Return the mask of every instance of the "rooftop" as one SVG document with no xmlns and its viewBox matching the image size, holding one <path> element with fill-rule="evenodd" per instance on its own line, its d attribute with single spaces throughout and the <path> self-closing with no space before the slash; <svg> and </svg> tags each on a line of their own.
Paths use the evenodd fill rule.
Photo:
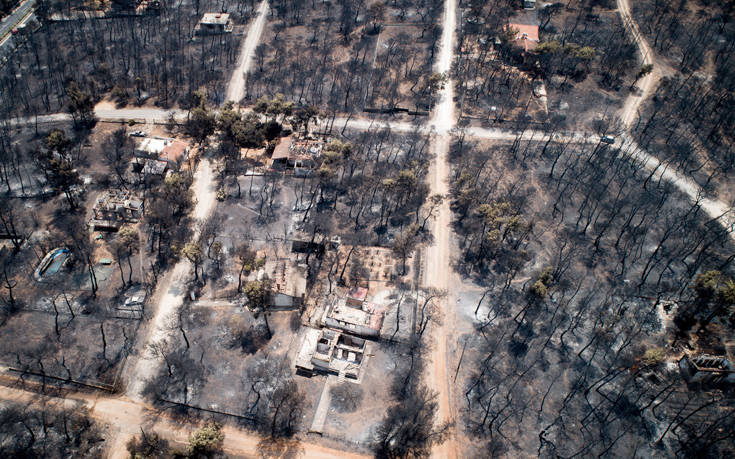
<svg viewBox="0 0 735 459">
<path fill-rule="evenodd" d="M 226 25 L 230 20 L 230 15 L 227 13 L 205 13 L 201 20 L 201 24 L 215 24 Z"/>
<path fill-rule="evenodd" d="M 332 319 L 345 324 L 368 328 L 374 330 L 377 334 L 381 330 L 383 319 L 383 310 L 376 305 L 368 302 L 363 303 L 362 308 L 353 307 L 348 305 L 346 298 L 338 298 L 327 311 L 327 318 Z"/>
<path fill-rule="evenodd" d="M 733 372 L 735 371 L 735 367 L 728 359 L 723 356 L 715 356 L 704 354 L 702 355 L 692 356 L 688 358 L 698 371 L 714 371 Z"/>
<path fill-rule="evenodd" d="M 183 141 L 169 138 L 151 137 L 142 140 L 136 148 L 136 153 L 139 154 L 154 156 L 169 162 L 178 162 L 188 151 L 188 144 Z"/>
<path fill-rule="evenodd" d="M 272 156 L 272 160 L 283 159 L 288 159 L 290 155 L 290 149 L 292 141 L 292 137 L 288 136 L 281 139 L 274 150 Z"/>
<path fill-rule="evenodd" d="M 353 379 L 358 379 L 361 365 L 365 352 L 366 340 L 345 334 L 337 330 L 306 328 L 304 334 L 302 345 L 296 358 L 295 364 L 297 368 L 313 374 L 314 370 L 335 374 L 342 374 Z"/>
<path fill-rule="evenodd" d="M 281 139 L 270 157 L 274 160 L 288 160 L 293 161 L 297 160 L 314 159 L 320 156 L 323 148 L 323 142 L 319 140 L 298 139 L 293 136 L 289 136 Z"/>
<path fill-rule="evenodd" d="M 348 291 L 346 303 L 349 306 L 361 308 L 367 297 L 368 289 L 363 287 L 354 287 Z"/>
<path fill-rule="evenodd" d="M 510 29 L 517 30 L 514 40 L 517 45 L 524 48 L 525 51 L 533 50 L 538 45 L 539 39 L 539 29 L 537 25 L 533 25 L 514 23 L 510 23 L 507 27 Z"/>
</svg>

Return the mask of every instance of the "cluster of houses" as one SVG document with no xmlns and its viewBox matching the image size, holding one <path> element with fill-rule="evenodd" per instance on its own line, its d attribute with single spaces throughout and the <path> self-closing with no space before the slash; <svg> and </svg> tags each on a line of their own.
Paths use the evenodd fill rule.
<svg viewBox="0 0 735 459">
<path fill-rule="evenodd" d="M 187 158 L 189 151 L 189 144 L 181 140 L 159 137 L 147 137 L 140 140 L 135 147 L 131 168 L 133 174 L 139 177 L 152 176 L 164 177 L 168 173 L 177 171 L 183 161 Z M 144 207 L 143 201 L 134 191 L 126 190 L 110 189 L 102 193 L 93 206 L 89 227 L 94 231 L 118 231 L 122 225 L 129 223 L 133 224 L 143 217 Z"/>
</svg>

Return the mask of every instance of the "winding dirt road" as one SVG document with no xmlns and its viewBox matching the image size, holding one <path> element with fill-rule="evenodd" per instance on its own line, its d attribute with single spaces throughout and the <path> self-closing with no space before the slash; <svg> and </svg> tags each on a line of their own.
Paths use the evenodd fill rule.
<svg viewBox="0 0 735 459">
<path fill-rule="evenodd" d="M 731 238 L 735 241 L 735 218 L 731 206 L 719 199 L 706 197 L 700 187 L 689 177 L 664 163 L 655 156 L 640 148 L 631 137 L 629 133 L 633 123 L 638 116 L 641 105 L 649 98 L 656 88 L 664 74 L 660 64 L 655 62 L 655 54 L 640 30 L 631 13 L 629 0 L 616 0 L 619 13 L 622 21 L 637 45 L 642 59 L 642 65 L 653 65 L 652 71 L 637 82 L 637 91 L 629 95 L 619 113 L 619 118 L 626 132 L 621 136 L 623 140 L 623 149 L 630 152 L 632 157 L 647 170 L 654 173 L 654 178 L 663 180 L 673 184 L 693 202 L 699 201 L 702 208 L 710 218 L 718 221 L 728 232 Z"/>
</svg>

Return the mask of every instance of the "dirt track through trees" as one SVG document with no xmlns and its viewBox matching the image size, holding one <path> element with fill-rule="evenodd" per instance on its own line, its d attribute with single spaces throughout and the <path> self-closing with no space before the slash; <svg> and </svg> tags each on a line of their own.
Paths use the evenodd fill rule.
<svg viewBox="0 0 735 459">
<path fill-rule="evenodd" d="M 154 302 L 153 314 L 147 338 L 139 346 L 140 357 L 130 378 L 131 383 L 128 387 L 127 395 L 133 399 L 142 400 L 142 395 L 146 382 L 152 378 L 160 364 L 160 359 L 146 346 L 168 339 L 177 332 L 175 325 L 178 312 L 183 304 L 185 296 L 193 267 L 191 262 L 183 256 L 177 263 L 171 272 L 166 275 L 157 286 Z M 200 222 L 206 219 L 214 210 L 216 203 L 216 199 L 214 187 L 214 176 L 211 163 L 206 159 L 200 159 L 192 186 L 197 202 L 193 212 L 194 218 Z M 192 239 L 198 239 L 196 227 Z"/>
<path fill-rule="evenodd" d="M 77 393 L 63 398 L 40 395 L 34 392 L 4 386 L 0 386 L 0 400 L 5 400 L 29 404 L 38 403 L 47 406 L 62 406 L 67 409 L 75 409 L 86 408 L 93 419 L 110 426 L 119 432 L 111 443 L 109 450 L 111 459 L 123 459 L 129 457 L 125 445 L 127 439 L 140 434 L 142 428 L 148 433 L 154 431 L 166 439 L 179 443 L 186 443 L 197 426 L 176 421 L 149 405 L 127 398 L 96 394 Z M 223 429 L 225 436 L 223 448 L 226 453 L 246 457 L 260 457 L 262 452 L 262 438 L 258 435 L 247 432 L 237 428 L 225 425 Z M 366 457 L 353 453 L 348 453 L 319 445 L 293 442 L 292 449 L 300 450 L 305 457 L 323 458 Z"/>
<path fill-rule="evenodd" d="M 193 266 L 189 260 L 182 257 L 171 272 L 164 276 L 158 286 L 154 301 L 153 316 L 148 337 L 138 348 L 142 355 L 135 368 L 127 393 L 133 399 L 142 399 L 142 393 L 147 381 L 153 377 L 160 362 L 147 346 L 167 339 L 177 330 L 172 324 L 176 319 L 179 310 L 183 304 Z M 262 0 L 258 12 L 245 38 L 237 68 L 234 72 L 228 91 L 228 101 L 238 101 L 243 97 L 241 92 L 244 88 L 244 78 L 263 31 L 268 4 L 267 0 Z M 197 222 L 201 222 L 211 215 L 216 205 L 216 192 L 214 188 L 214 175 L 210 161 L 203 157 L 198 164 L 192 187 L 196 201 L 193 216 Z M 192 241 L 198 238 L 198 230 L 195 226 Z"/>
<path fill-rule="evenodd" d="M 246 33 L 246 37 L 243 43 L 240 56 L 238 60 L 238 66 L 233 73 L 228 87 L 226 100 L 236 103 L 240 102 L 244 96 L 245 86 L 245 79 L 250 67 L 255 50 L 259 44 L 266 21 L 266 17 L 269 6 L 267 0 L 262 0 L 255 17 Z"/>
<path fill-rule="evenodd" d="M 451 132 L 456 125 L 453 81 L 450 77 L 439 96 L 440 100 L 434 110 L 431 123 L 437 134 L 434 140 L 435 159 L 429 176 L 430 180 L 431 194 L 448 195 L 449 166 L 448 157 L 451 141 Z M 453 421 L 451 406 L 451 390 L 448 370 L 446 330 L 452 325 L 454 312 L 451 292 L 449 292 L 443 303 L 442 313 L 443 319 L 433 332 L 433 344 L 428 374 L 428 383 L 438 394 L 438 405 L 437 422 Z M 448 291 L 451 284 L 450 279 L 453 272 L 449 257 L 451 213 L 448 199 L 444 199 L 440 207 L 433 228 L 434 244 L 426 250 L 424 278 L 424 286 Z M 456 22 L 456 0 L 446 0 L 440 49 L 435 69 L 436 72 L 449 75 L 454 53 L 454 41 Z M 436 446 L 431 455 L 438 458 L 457 458 L 457 447 L 454 432 L 450 430 L 450 436 L 444 443 Z"/>
<path fill-rule="evenodd" d="M 653 65 L 652 71 L 643 77 L 637 82 L 638 92 L 632 93 L 627 97 L 619 115 L 622 124 L 625 130 L 629 130 L 638 113 L 639 108 L 655 88 L 662 76 L 659 66 L 654 64 L 654 55 L 652 50 L 645 39 L 640 32 L 637 23 L 634 21 L 630 12 L 629 0 L 617 0 L 617 6 L 621 19 L 625 26 L 630 32 L 638 48 L 642 58 L 642 65 Z"/>
<path fill-rule="evenodd" d="M 699 202 L 702 208 L 710 218 L 719 222 L 728 232 L 731 238 L 735 241 L 735 220 L 729 205 L 721 200 L 714 198 L 706 198 L 702 190 L 692 179 L 670 167 L 655 156 L 640 148 L 630 136 L 629 132 L 633 123 L 637 117 L 641 106 L 651 95 L 659 83 L 663 75 L 661 68 L 655 61 L 655 54 L 648 43 L 641 33 L 637 24 L 631 14 L 629 0 L 617 0 L 617 7 L 622 21 L 631 34 L 638 48 L 642 58 L 642 65 L 652 65 L 652 71 L 640 79 L 637 83 L 638 91 L 629 95 L 619 113 L 619 117 L 625 131 L 623 135 L 623 146 L 639 164 L 643 165 L 645 169 L 654 174 L 653 178 L 670 182 L 693 202 Z"/>
</svg>

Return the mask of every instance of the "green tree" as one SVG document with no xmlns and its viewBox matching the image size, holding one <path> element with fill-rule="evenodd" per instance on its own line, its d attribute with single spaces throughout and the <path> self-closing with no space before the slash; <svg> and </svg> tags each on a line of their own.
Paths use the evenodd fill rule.
<svg viewBox="0 0 735 459">
<path fill-rule="evenodd" d="M 236 124 L 242 120 L 242 114 L 238 111 L 234 110 L 234 104 L 229 100 L 221 109 L 217 118 L 217 126 L 229 139 L 234 139 L 234 133 Z"/>
<path fill-rule="evenodd" d="M 199 266 L 202 262 L 203 258 L 201 247 L 195 242 L 188 242 L 184 247 L 182 251 L 184 255 L 194 266 L 195 280 L 198 281 L 199 279 L 198 274 L 198 270 Z"/>
<path fill-rule="evenodd" d="M 660 364 L 665 360 L 666 356 L 664 349 L 658 347 L 654 347 L 646 350 L 641 360 L 644 365 L 654 366 Z"/>
<path fill-rule="evenodd" d="M 707 327 L 714 318 L 728 317 L 731 321 L 735 316 L 735 281 L 724 276 L 720 271 L 710 270 L 696 276 L 691 286 L 695 293 L 690 301 L 681 303 L 675 321 L 681 332 L 687 331 L 699 320 L 700 331 Z"/>
<path fill-rule="evenodd" d="M 237 292 L 242 293 L 242 278 L 244 274 L 248 274 L 252 271 L 257 268 L 258 264 L 256 258 L 256 252 L 250 248 L 247 244 L 242 244 L 237 248 L 236 255 L 237 259 L 240 265 L 240 269 L 238 275 L 238 283 Z"/>
<path fill-rule="evenodd" d="M 146 434 L 141 428 L 141 433 L 140 437 L 134 437 L 130 439 L 126 445 L 126 449 L 130 454 L 130 459 L 165 459 L 171 456 L 168 443 L 165 439 L 160 438 L 159 434 L 153 433 Z"/>
<path fill-rule="evenodd" d="M 539 299 L 545 298 L 548 292 L 548 290 L 551 286 L 553 281 L 553 277 L 552 273 L 553 269 L 552 267 L 546 267 L 539 276 L 530 289 L 530 293 Z"/>
<path fill-rule="evenodd" d="M 201 145 L 212 133 L 213 135 L 216 125 L 216 119 L 214 114 L 204 106 L 200 105 L 191 111 L 191 115 L 186 124 L 187 133 L 191 136 Z"/>
<path fill-rule="evenodd" d="M 283 94 L 278 93 L 271 100 L 264 96 L 258 99 L 253 108 L 254 112 L 266 115 L 266 120 L 272 119 L 277 120 L 278 116 L 282 116 L 286 117 L 291 116 L 295 107 L 294 103 L 285 100 Z"/>
<path fill-rule="evenodd" d="M 407 258 L 413 253 L 416 248 L 417 236 L 418 229 L 417 225 L 413 224 L 405 231 L 395 236 L 394 242 L 392 248 L 393 253 L 397 255 L 401 260 L 401 276 L 406 275 L 406 266 Z"/>
<path fill-rule="evenodd" d="M 317 119 L 319 116 L 319 112 L 317 108 L 308 104 L 307 106 L 301 106 L 294 110 L 291 122 L 293 126 L 295 131 L 302 130 L 303 134 L 307 134 L 308 132 L 309 124 L 312 119 Z"/>
<path fill-rule="evenodd" d="M 250 113 L 240 120 L 234 123 L 232 129 L 232 139 L 239 147 L 248 148 L 257 148 L 262 147 L 265 140 L 264 130 L 264 126 L 255 114 Z"/>
<path fill-rule="evenodd" d="M 139 234 L 135 229 L 129 226 L 124 226 L 118 233 L 118 243 L 125 252 L 129 267 L 128 284 L 132 283 L 132 274 L 133 270 L 131 260 L 132 254 L 136 252 L 139 246 Z"/>
<path fill-rule="evenodd" d="M 193 458 L 206 457 L 211 457 L 221 452 L 225 436 L 223 432 L 220 424 L 213 421 L 209 421 L 192 435 L 189 440 L 189 444 L 187 450 L 188 456 Z"/>
<path fill-rule="evenodd" d="M 244 288 L 244 292 L 248 299 L 252 309 L 259 309 L 264 310 L 267 308 L 270 298 L 270 281 L 266 279 L 259 281 L 251 281 L 247 282 Z"/>
<path fill-rule="evenodd" d="M 719 284 L 722 278 L 722 272 L 715 270 L 711 270 L 706 272 L 698 274 L 695 278 L 692 288 L 695 290 L 698 302 L 709 302 L 714 296 L 717 290 Z"/>
<path fill-rule="evenodd" d="M 77 204 L 74 195 L 76 190 L 81 184 L 78 172 L 73 166 L 71 161 L 58 157 L 50 159 L 49 168 L 49 183 L 52 188 L 63 193 L 66 198 L 69 205 L 72 210 L 77 209 Z"/>
<path fill-rule="evenodd" d="M 69 105 L 69 111 L 74 121 L 75 125 L 82 127 L 89 127 L 93 125 L 95 120 L 94 109 L 94 101 L 91 95 L 87 92 L 82 90 L 76 82 L 72 80 L 69 84 L 67 91 L 70 100 Z"/>
<path fill-rule="evenodd" d="M 244 288 L 244 292 L 248 299 L 250 308 L 256 311 L 262 311 L 268 335 L 268 339 L 272 339 L 272 332 L 269 325 L 267 311 L 267 307 L 269 306 L 271 297 L 271 287 L 270 282 L 267 278 L 261 281 L 251 281 L 247 282 Z"/>
<path fill-rule="evenodd" d="M 187 212 L 193 201 L 193 192 L 189 189 L 192 181 L 190 177 L 185 176 L 179 173 L 175 173 L 166 177 L 162 189 L 162 195 L 171 213 L 175 218 L 177 224 Z"/>
<path fill-rule="evenodd" d="M 56 153 L 61 156 L 66 156 L 69 150 L 72 145 L 72 141 L 68 138 L 63 130 L 56 128 L 54 128 L 45 139 L 45 145 L 50 153 Z"/>
</svg>

